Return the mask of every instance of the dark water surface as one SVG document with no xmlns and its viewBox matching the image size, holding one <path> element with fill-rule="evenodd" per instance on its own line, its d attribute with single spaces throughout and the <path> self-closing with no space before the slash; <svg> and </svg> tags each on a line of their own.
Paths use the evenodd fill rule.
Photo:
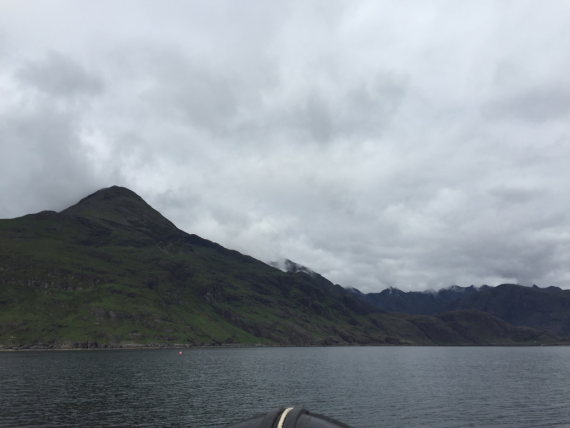
<svg viewBox="0 0 570 428">
<path fill-rule="evenodd" d="M 33 426 L 140 426 L 219 427 L 281 406 L 300 405 L 346 422 L 355 428 L 410 427 L 570 427 L 570 347 L 345 347 L 339 348 L 186 349 L 181 357 L 176 350 L 32 352 L 0 353 L 0 427 Z"/>
</svg>

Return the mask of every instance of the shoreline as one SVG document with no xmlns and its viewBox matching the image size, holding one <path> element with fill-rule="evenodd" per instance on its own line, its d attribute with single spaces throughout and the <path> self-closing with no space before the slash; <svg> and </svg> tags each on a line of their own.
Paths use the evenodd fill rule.
<svg viewBox="0 0 570 428">
<path fill-rule="evenodd" d="M 324 348 L 347 347 L 437 347 L 445 348 L 458 347 L 559 347 L 570 346 L 570 342 L 561 342 L 557 343 L 540 343 L 534 344 L 530 343 L 512 344 L 444 344 L 428 344 L 424 345 L 420 344 L 345 344 L 325 345 L 321 344 L 307 345 L 299 345 L 235 344 L 209 345 L 189 345 L 185 344 L 163 345 L 152 345 L 132 344 L 119 346 L 99 347 L 86 348 L 78 347 L 5 347 L 0 344 L 0 352 L 63 352 L 67 351 L 78 352 L 86 352 L 125 351 L 148 350 L 178 350 L 221 349 L 241 349 L 264 348 Z"/>
</svg>

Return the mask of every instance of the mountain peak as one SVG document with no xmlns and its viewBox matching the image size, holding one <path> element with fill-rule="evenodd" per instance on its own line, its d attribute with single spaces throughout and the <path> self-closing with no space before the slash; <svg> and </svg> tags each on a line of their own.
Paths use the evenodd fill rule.
<svg viewBox="0 0 570 428">
<path fill-rule="evenodd" d="M 145 202 L 140 196 L 128 188 L 115 185 L 101 189 L 85 197 L 78 202 L 74 207 L 79 205 L 87 201 L 94 200 L 105 200 L 121 198 L 131 198 Z"/>
<path fill-rule="evenodd" d="M 82 199 L 76 204 L 62 211 L 61 214 L 82 217 L 86 217 L 95 220 L 140 228 L 149 229 L 158 233 L 172 232 L 178 230 L 173 224 L 148 204 L 138 195 L 128 188 L 117 186 L 110 187 L 101 189 Z"/>
</svg>

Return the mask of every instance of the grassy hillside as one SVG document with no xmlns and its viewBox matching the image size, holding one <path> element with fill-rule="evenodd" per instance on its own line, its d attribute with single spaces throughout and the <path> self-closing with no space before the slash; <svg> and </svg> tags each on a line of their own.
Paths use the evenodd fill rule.
<svg viewBox="0 0 570 428">
<path fill-rule="evenodd" d="M 44 212 L 9 220 L 0 220 L 0 345 L 4 347 L 92 347 L 137 345 L 284 344 L 403 344 L 535 343 L 554 340 L 551 336 L 532 330 L 522 330 L 509 326 L 480 337 L 471 337 L 444 318 L 420 317 L 386 314 L 320 276 L 303 273 L 284 273 L 257 260 L 180 230 L 128 189 L 114 187 L 99 191 L 60 213 Z M 471 322 L 477 324 L 477 314 Z"/>
</svg>

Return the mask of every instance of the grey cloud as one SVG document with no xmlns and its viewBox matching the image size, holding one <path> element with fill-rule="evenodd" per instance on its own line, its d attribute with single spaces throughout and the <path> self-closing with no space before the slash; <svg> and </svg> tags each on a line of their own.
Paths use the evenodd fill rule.
<svg viewBox="0 0 570 428">
<path fill-rule="evenodd" d="M 211 65 L 208 61 L 186 56 L 182 51 L 166 48 L 159 50 L 155 47 L 131 56 L 129 68 L 133 74 L 127 85 L 134 83 L 139 79 L 145 82 L 144 90 L 140 92 L 140 102 L 156 117 L 161 117 L 167 123 L 183 123 L 187 127 L 196 127 L 222 139 L 249 143 L 267 139 L 267 133 L 280 136 L 290 144 L 312 141 L 326 142 L 332 139 L 378 137 L 389 124 L 405 94 L 407 79 L 380 70 L 364 82 L 341 78 L 328 71 L 323 85 L 307 71 L 300 79 L 290 81 L 287 75 L 279 76 L 272 61 L 264 58 L 257 63 L 249 64 L 245 70 L 239 70 Z M 259 78 L 260 67 L 263 71 L 263 77 Z"/>
<path fill-rule="evenodd" d="M 370 82 L 359 83 L 345 82 L 341 79 L 337 80 L 332 80 L 326 88 L 315 87 L 309 79 L 306 84 L 306 93 L 300 101 L 299 105 L 288 106 L 290 110 L 283 115 L 278 109 L 276 116 L 284 116 L 283 128 L 296 130 L 306 139 L 314 141 L 329 142 L 331 139 L 353 137 L 367 138 L 380 136 L 399 106 L 406 90 L 404 83 L 386 74 L 377 76 Z"/>
<path fill-rule="evenodd" d="M 527 188 L 511 186 L 500 186 L 490 190 L 491 195 L 499 199 L 500 201 L 510 205 L 511 204 L 521 204 L 529 202 L 538 197 L 545 194 L 546 190 L 544 189 Z"/>
<path fill-rule="evenodd" d="M 485 113 L 488 117 L 502 117 L 540 124 L 546 121 L 567 119 L 570 114 L 570 91 L 566 88 L 567 82 L 560 82 L 560 86 L 547 86 L 535 88 L 525 89 L 521 92 L 493 102 L 483 108 Z"/>
<path fill-rule="evenodd" d="M 84 95 L 88 96 L 97 95 L 103 91 L 104 85 L 102 79 L 90 72 L 78 62 L 62 54 L 53 51 L 48 53 L 45 59 L 27 62 L 20 70 L 18 74 L 19 79 L 25 84 L 29 85 L 49 95 L 57 97 L 75 97 Z"/>
<path fill-rule="evenodd" d="M 16 113 L 4 115 L 0 125 L 0 148 L 5 155 L 0 157 L 0 176 L 4 183 L 10 183 L 9 188 L 1 193 L 0 205 L 4 207 L 3 216 L 11 217 L 45 209 L 60 210 L 73 202 L 87 190 L 97 188 L 97 181 L 92 174 L 89 160 L 85 157 L 74 118 L 66 114 L 55 111 L 47 105 L 38 105 L 28 112 Z"/>
<path fill-rule="evenodd" d="M 237 112 L 238 102 L 233 87 L 236 83 L 231 80 L 231 76 L 225 76 L 202 68 L 196 64 L 188 64 L 176 70 L 178 75 L 173 76 L 168 73 L 159 75 L 165 80 L 158 82 L 149 95 L 148 101 L 164 107 L 165 113 L 177 116 L 179 121 L 185 121 L 200 128 L 204 128 L 212 133 L 220 133 L 228 128 Z"/>
<path fill-rule="evenodd" d="M 4 83 L 4 97 L 0 103 L 0 178 L 11 185 L 0 193 L 0 204 L 3 208 L 3 216 L 12 217 L 46 209 L 60 210 L 73 203 L 87 192 L 108 184 L 113 174 L 101 180 L 96 171 L 97 165 L 85 140 L 88 124 L 84 117 L 91 111 L 83 102 L 76 102 L 79 94 L 96 94 L 101 88 L 97 79 L 93 78 L 73 61 L 56 54 L 48 54 L 47 59 L 11 65 L 10 69 L 15 70 L 13 74 L 6 73 Z"/>
</svg>

